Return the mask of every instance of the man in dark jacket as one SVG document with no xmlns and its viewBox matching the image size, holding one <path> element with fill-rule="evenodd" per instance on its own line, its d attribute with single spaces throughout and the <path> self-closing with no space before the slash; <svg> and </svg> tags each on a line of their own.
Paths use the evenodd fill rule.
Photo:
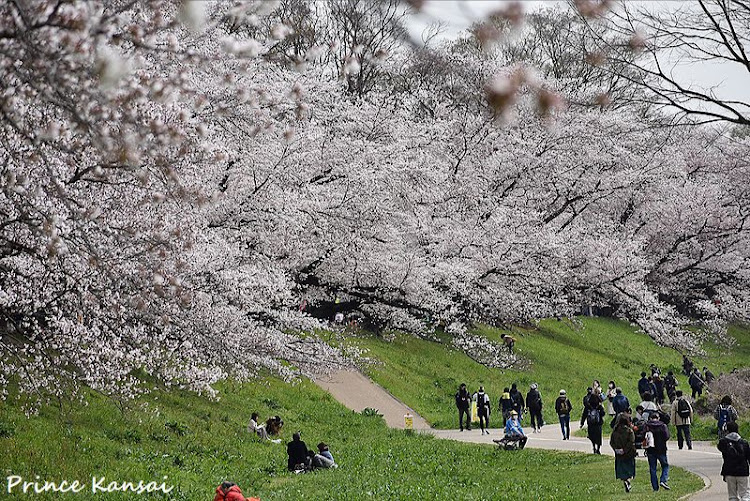
<svg viewBox="0 0 750 501">
<path fill-rule="evenodd" d="M 458 391 L 455 396 L 455 401 L 459 415 L 459 423 L 460 431 L 464 430 L 463 421 L 463 416 L 466 415 L 466 429 L 471 431 L 471 417 L 470 412 L 471 396 L 466 388 L 466 384 L 462 383 L 460 386 Z"/>
<path fill-rule="evenodd" d="M 536 383 L 531 384 L 529 392 L 527 393 L 526 402 L 531 418 L 531 425 L 534 429 L 534 433 L 540 432 L 543 425 L 542 408 L 542 398 Z"/>
<path fill-rule="evenodd" d="M 703 368 L 704 376 L 704 380 L 707 385 L 710 385 L 715 379 L 714 374 L 708 369 L 709 368 L 704 366 Z"/>
<path fill-rule="evenodd" d="M 612 406 L 614 411 L 616 415 L 627 410 L 630 406 L 629 402 L 627 398 L 623 393 L 621 388 L 617 387 L 615 390 L 616 394 L 612 401 Z"/>
<path fill-rule="evenodd" d="M 657 373 L 652 376 L 652 381 L 655 387 L 654 399 L 658 405 L 662 405 L 664 402 L 664 382 L 661 378 L 659 373 Z"/>
<path fill-rule="evenodd" d="M 289 471 L 292 471 L 300 469 L 306 469 L 308 461 L 308 450 L 305 443 L 301 439 L 300 431 L 293 434 L 293 440 L 287 444 L 288 466 Z"/>
<path fill-rule="evenodd" d="M 524 398 L 520 391 L 518 391 L 516 383 L 513 383 L 510 392 L 510 396 L 513 402 L 513 406 L 512 410 L 515 410 L 518 414 L 520 422 L 523 416 L 523 412 L 525 407 Z"/>
<path fill-rule="evenodd" d="M 638 382 L 638 391 L 642 400 L 643 400 L 643 395 L 650 390 L 650 384 L 646 375 L 645 371 L 641 373 L 641 378 Z"/>
<path fill-rule="evenodd" d="M 658 491 L 660 487 L 669 491 L 668 481 L 669 465 L 667 455 L 667 442 L 670 437 L 668 427 L 659 418 L 659 413 L 654 412 L 650 414 L 648 423 L 646 427 L 647 436 L 649 432 L 653 435 L 653 444 L 646 448 L 652 487 L 654 491 Z M 662 470 L 660 478 L 657 478 L 657 461 L 661 464 Z"/>
<path fill-rule="evenodd" d="M 590 406 L 590 405 L 589 399 L 593 396 L 593 388 L 588 386 L 587 390 L 587 394 L 583 397 L 582 402 L 582 406 L 584 410 L 588 410 Z"/>
<path fill-rule="evenodd" d="M 704 384 L 705 384 L 698 370 L 698 368 L 694 368 L 688 382 L 692 390 L 692 399 L 695 400 L 696 396 L 701 396 Z"/>
<path fill-rule="evenodd" d="M 718 448 L 722 453 L 724 462 L 722 467 L 721 474 L 727 484 L 729 499 L 745 500 L 750 498 L 750 489 L 748 477 L 750 476 L 750 446 L 747 441 L 741 438 L 738 432 L 738 426 L 736 422 L 731 422 L 727 424 L 727 430 L 728 434 L 718 442 Z"/>
</svg>

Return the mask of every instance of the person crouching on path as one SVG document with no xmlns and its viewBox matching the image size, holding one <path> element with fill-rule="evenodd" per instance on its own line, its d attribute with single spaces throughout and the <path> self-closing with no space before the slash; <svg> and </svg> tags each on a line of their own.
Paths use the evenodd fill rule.
<svg viewBox="0 0 750 501">
<path fill-rule="evenodd" d="M 631 491 L 631 479 L 635 478 L 636 468 L 636 458 L 635 437 L 630 418 L 626 414 L 621 414 L 611 435 L 610 444 L 615 453 L 615 468 L 616 478 L 623 481 L 626 493 Z"/>
<path fill-rule="evenodd" d="M 476 395 L 477 399 L 477 413 L 479 418 L 479 422 L 482 433 L 482 435 L 489 434 L 489 418 L 491 410 L 490 400 L 488 396 L 484 391 L 483 386 L 480 386 Z"/>
<path fill-rule="evenodd" d="M 605 411 L 600 400 L 594 398 L 590 398 L 588 408 L 584 409 L 581 419 L 580 426 L 581 429 L 585 422 L 588 428 L 588 437 L 592 444 L 594 454 L 601 454 L 600 450 L 602 443 L 602 428 Z"/>
<path fill-rule="evenodd" d="M 727 435 L 718 442 L 718 448 L 721 452 L 723 457 L 723 462 L 721 474 L 727 484 L 729 501 L 745 501 L 750 499 L 750 488 L 749 483 L 750 469 L 749 465 L 750 459 L 750 446 L 746 440 L 742 439 L 738 432 L 738 426 L 736 422 L 731 422 L 727 424 Z"/>
<path fill-rule="evenodd" d="M 650 477 L 653 490 L 658 491 L 660 487 L 666 490 L 671 490 L 668 485 L 669 471 L 669 466 L 667 454 L 667 442 L 670 437 L 669 431 L 667 425 L 660 421 L 659 414 L 655 412 L 649 415 L 649 420 L 646 426 L 646 438 L 647 444 L 646 451 L 649 465 Z M 661 464 L 662 470 L 660 478 L 657 478 L 657 461 Z"/>
<path fill-rule="evenodd" d="M 505 431 L 505 437 L 514 439 L 518 441 L 519 448 L 523 449 L 528 439 L 524 433 L 521 426 L 519 413 L 514 410 L 510 412 L 510 417 L 506 424 Z"/>
<path fill-rule="evenodd" d="M 561 389 L 558 397 L 555 402 L 555 410 L 558 415 L 559 420 L 563 436 L 563 440 L 569 440 L 570 432 L 570 414 L 572 411 L 572 405 L 566 394 L 566 390 Z"/>
<path fill-rule="evenodd" d="M 671 406 L 671 421 L 676 427 L 677 433 L 678 449 L 683 450 L 683 443 L 687 444 L 688 450 L 692 450 L 692 444 L 690 427 L 693 415 L 693 409 L 681 390 L 677 390 L 674 401 Z"/>
<path fill-rule="evenodd" d="M 460 386 L 458 391 L 455 396 L 455 402 L 459 415 L 459 425 L 460 431 L 464 431 L 463 416 L 466 415 L 466 429 L 471 431 L 471 416 L 470 412 L 471 396 L 466 388 L 466 384 L 462 383 Z"/>
</svg>

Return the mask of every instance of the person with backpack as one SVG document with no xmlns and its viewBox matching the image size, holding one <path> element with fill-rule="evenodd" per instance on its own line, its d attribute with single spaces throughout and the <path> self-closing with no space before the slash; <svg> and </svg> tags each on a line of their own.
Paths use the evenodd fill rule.
<svg viewBox="0 0 750 501">
<path fill-rule="evenodd" d="M 626 493 L 631 491 L 631 479 L 635 478 L 636 468 L 636 457 L 637 453 L 635 445 L 635 435 L 631 425 L 631 421 L 629 417 L 625 415 L 621 415 L 611 435 L 610 444 L 615 454 L 615 468 L 616 478 L 622 480 L 625 488 Z"/>
<path fill-rule="evenodd" d="M 678 386 L 678 382 L 674 375 L 673 371 L 668 371 L 668 373 L 664 380 L 664 387 L 666 391 L 670 404 L 673 403 L 676 398 L 676 387 Z"/>
<path fill-rule="evenodd" d="M 653 402 L 653 398 L 651 393 L 648 391 L 643 394 L 643 401 L 639 404 L 643 409 L 642 416 L 647 422 L 652 413 L 658 413 L 659 409 L 657 405 Z"/>
<path fill-rule="evenodd" d="M 469 432 L 471 429 L 471 415 L 470 413 L 471 397 L 466 387 L 466 383 L 462 383 L 460 386 L 458 391 L 455 396 L 455 402 L 459 415 L 459 424 L 460 432 L 464 430 L 463 420 L 464 414 L 466 417 L 466 428 Z"/>
<path fill-rule="evenodd" d="M 630 404 L 628 399 L 623 393 L 621 387 L 615 387 L 615 394 L 611 402 L 614 413 L 615 416 L 625 411 L 630 408 Z"/>
<path fill-rule="evenodd" d="M 512 410 L 517 411 L 520 420 L 522 420 L 525 407 L 524 398 L 520 391 L 518 389 L 516 383 L 512 383 L 510 394 L 513 404 Z"/>
<path fill-rule="evenodd" d="M 670 437 L 669 431 L 667 425 L 661 421 L 658 413 L 651 413 L 646 428 L 646 452 L 648 460 L 651 482 L 654 491 L 658 491 L 660 487 L 666 490 L 670 490 L 668 483 L 669 465 L 667 451 L 667 442 Z M 660 477 L 657 477 L 657 462 L 660 464 L 662 469 Z"/>
<path fill-rule="evenodd" d="M 692 390 L 692 399 L 695 400 L 696 396 L 701 396 L 705 384 L 698 370 L 698 368 L 694 368 L 692 373 L 689 378 L 688 382 Z"/>
<path fill-rule="evenodd" d="M 650 385 L 645 371 L 641 373 L 641 378 L 638 382 L 638 391 L 642 400 L 645 393 L 649 391 Z"/>
<path fill-rule="evenodd" d="M 513 410 L 513 401 L 510 395 L 510 389 L 507 387 L 505 387 L 502 395 L 499 401 L 499 406 L 503 420 L 503 426 L 505 426 L 510 415 L 510 411 Z"/>
<path fill-rule="evenodd" d="M 480 386 L 476 395 L 477 409 L 477 414 L 479 418 L 479 423 L 482 433 L 482 435 L 489 434 L 489 417 L 491 412 L 489 396 L 484 391 L 483 386 Z"/>
<path fill-rule="evenodd" d="M 572 411 L 572 404 L 566 394 L 566 390 L 561 389 L 558 397 L 555 402 L 555 410 L 558 415 L 559 420 L 563 436 L 563 440 L 569 440 L 570 434 L 570 415 Z"/>
<path fill-rule="evenodd" d="M 582 415 L 579 428 L 582 428 L 585 422 L 588 428 L 588 437 L 592 444 L 594 452 L 594 454 L 601 454 L 600 450 L 602 442 L 602 432 L 603 420 L 606 413 L 602 404 L 597 398 L 590 398 L 588 408 L 585 408 Z"/>
<path fill-rule="evenodd" d="M 684 442 L 687 446 L 688 450 L 692 450 L 692 444 L 690 427 L 693 415 L 693 409 L 681 390 L 676 391 L 676 398 L 671 407 L 671 419 L 677 430 L 677 434 L 678 448 L 682 451 Z"/>
<path fill-rule="evenodd" d="M 530 389 L 526 398 L 526 405 L 529 411 L 531 418 L 531 425 L 534 429 L 534 433 L 539 433 L 543 424 L 542 410 L 543 404 L 541 395 L 538 389 L 538 385 L 534 383 L 530 385 Z"/>
<path fill-rule="evenodd" d="M 732 400 L 730 396 L 726 395 L 721 400 L 719 406 L 715 409 L 714 416 L 717 421 L 718 438 L 721 439 L 727 434 L 727 424 L 731 422 L 736 422 L 738 418 L 738 412 L 732 405 Z"/>
<path fill-rule="evenodd" d="M 723 459 L 721 474 L 724 480 L 727 484 L 729 500 L 744 501 L 750 499 L 750 487 L 749 483 L 750 471 L 750 446 L 746 440 L 742 439 L 738 432 L 738 426 L 736 422 L 731 422 L 727 424 L 727 432 L 726 436 L 719 440 L 717 448 L 721 451 Z"/>
</svg>

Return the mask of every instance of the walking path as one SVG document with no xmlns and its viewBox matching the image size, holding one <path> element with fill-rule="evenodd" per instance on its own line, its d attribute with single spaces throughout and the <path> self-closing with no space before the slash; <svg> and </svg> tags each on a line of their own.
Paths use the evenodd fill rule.
<svg viewBox="0 0 750 501">
<path fill-rule="evenodd" d="M 411 413 L 414 417 L 414 429 L 429 433 L 439 438 L 475 443 L 493 444 L 492 439 L 502 438 L 503 432 L 499 429 L 491 429 L 489 435 L 481 435 L 479 429 L 461 432 L 457 430 L 435 430 L 430 428 L 428 423 L 411 409 L 358 371 L 340 371 L 329 376 L 319 378 L 314 381 L 348 408 L 358 411 L 368 407 L 377 409 L 384 417 L 389 427 L 404 428 L 404 414 Z M 705 488 L 688 498 L 695 501 L 714 501 L 725 500 L 727 496 L 726 485 L 720 475 L 722 456 L 711 442 L 693 442 L 693 450 L 677 450 L 675 442 L 670 442 L 669 459 L 670 465 L 680 467 L 700 476 L 705 484 Z M 584 438 L 573 437 L 567 441 L 561 440 L 559 425 L 555 423 L 544 426 L 540 434 L 530 433 L 527 447 L 544 449 L 570 451 L 591 452 L 590 442 Z M 605 442 L 602 451 L 608 455 L 614 454 Z M 572 423 L 573 430 L 577 429 L 577 423 Z"/>
</svg>

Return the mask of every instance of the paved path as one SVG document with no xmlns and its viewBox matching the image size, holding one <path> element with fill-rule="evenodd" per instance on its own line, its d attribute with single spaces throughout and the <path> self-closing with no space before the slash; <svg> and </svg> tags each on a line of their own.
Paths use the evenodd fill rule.
<svg viewBox="0 0 750 501">
<path fill-rule="evenodd" d="M 360 411 L 367 407 L 378 409 L 383 414 L 387 424 L 395 428 L 404 428 L 404 415 L 408 412 L 414 416 L 414 428 L 441 438 L 467 442 L 493 444 L 492 440 L 503 437 L 500 429 L 491 429 L 489 435 L 481 435 L 479 429 L 461 432 L 457 430 L 435 430 L 430 428 L 428 423 L 411 409 L 361 373 L 354 371 L 342 371 L 314 380 L 318 385 L 329 392 L 339 401 L 350 409 Z M 726 485 L 719 474 L 722 463 L 721 455 L 711 442 L 694 442 L 692 451 L 677 449 L 675 442 L 670 442 L 669 460 L 671 465 L 681 467 L 698 475 L 703 479 L 706 487 L 691 497 L 691 501 L 722 501 L 727 499 Z M 556 423 L 546 425 L 540 434 L 530 433 L 527 447 L 556 450 L 591 452 L 590 442 L 586 438 L 573 437 L 567 441 L 561 440 L 559 427 Z M 614 455 L 605 438 L 602 450 L 606 455 Z M 573 430 L 577 429 L 577 423 L 573 423 Z"/>
<path fill-rule="evenodd" d="M 413 429 L 418 430 L 427 430 L 431 427 L 425 420 L 410 408 L 358 371 L 342 370 L 327 376 L 320 376 L 314 380 L 316 384 L 330 393 L 335 398 L 348 408 L 360 412 L 367 407 L 379 410 L 389 427 L 403 429 L 405 425 L 404 415 L 408 413 L 413 414 Z"/>
</svg>

